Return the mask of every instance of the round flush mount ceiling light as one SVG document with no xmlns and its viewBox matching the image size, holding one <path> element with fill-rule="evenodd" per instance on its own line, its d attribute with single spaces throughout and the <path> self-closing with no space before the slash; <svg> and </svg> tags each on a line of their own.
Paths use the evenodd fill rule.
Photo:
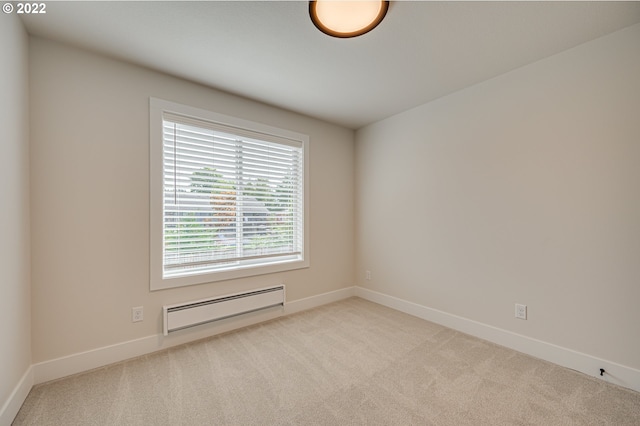
<svg viewBox="0 0 640 426">
<path fill-rule="evenodd" d="M 330 0 L 316 0 L 309 2 L 309 13 L 312 21 L 317 28 L 324 33 L 331 36 L 341 38 L 349 38 L 359 36 L 368 32 L 375 28 L 384 18 L 387 12 L 389 5 L 389 1 L 374 1 L 358 0 L 352 1 Z"/>
</svg>

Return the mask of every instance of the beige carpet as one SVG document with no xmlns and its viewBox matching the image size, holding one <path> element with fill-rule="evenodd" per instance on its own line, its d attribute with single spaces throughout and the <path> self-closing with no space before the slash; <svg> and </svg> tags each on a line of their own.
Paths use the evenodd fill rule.
<svg viewBox="0 0 640 426">
<path fill-rule="evenodd" d="M 425 321 L 357 298 L 352 298 L 291 316 L 38 386 L 33 388 L 13 425 L 354 425 L 360 424 L 405 425 L 640 425 L 640 394 Z"/>
</svg>

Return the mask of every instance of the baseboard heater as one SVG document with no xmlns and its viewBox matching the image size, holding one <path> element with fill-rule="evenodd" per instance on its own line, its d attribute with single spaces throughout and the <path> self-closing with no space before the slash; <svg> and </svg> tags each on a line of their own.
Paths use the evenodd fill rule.
<svg viewBox="0 0 640 426">
<path fill-rule="evenodd" d="M 279 285 L 273 287 L 258 289 L 246 292 L 238 293 L 163 307 L 163 320 L 164 324 L 163 331 L 165 336 L 172 332 L 194 326 L 235 316 L 268 308 L 280 305 L 284 306 L 285 298 L 285 285 Z"/>
</svg>

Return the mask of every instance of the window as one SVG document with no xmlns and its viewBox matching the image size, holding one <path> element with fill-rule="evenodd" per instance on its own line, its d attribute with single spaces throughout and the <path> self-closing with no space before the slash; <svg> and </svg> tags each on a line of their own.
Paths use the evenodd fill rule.
<svg viewBox="0 0 640 426">
<path fill-rule="evenodd" d="M 155 290 L 301 268 L 309 266 L 306 218 L 306 161 L 308 149 L 308 136 L 202 110 L 152 98 L 150 104 L 151 239 L 151 289 Z"/>
</svg>

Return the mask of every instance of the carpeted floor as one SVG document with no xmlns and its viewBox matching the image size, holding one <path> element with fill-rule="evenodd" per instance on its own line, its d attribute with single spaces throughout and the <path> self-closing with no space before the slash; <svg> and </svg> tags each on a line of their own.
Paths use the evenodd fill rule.
<svg viewBox="0 0 640 426">
<path fill-rule="evenodd" d="M 34 387 L 15 420 L 14 425 L 373 425 L 640 425 L 640 393 L 625 389 L 358 298 L 352 298 L 301 313 Z"/>
</svg>

